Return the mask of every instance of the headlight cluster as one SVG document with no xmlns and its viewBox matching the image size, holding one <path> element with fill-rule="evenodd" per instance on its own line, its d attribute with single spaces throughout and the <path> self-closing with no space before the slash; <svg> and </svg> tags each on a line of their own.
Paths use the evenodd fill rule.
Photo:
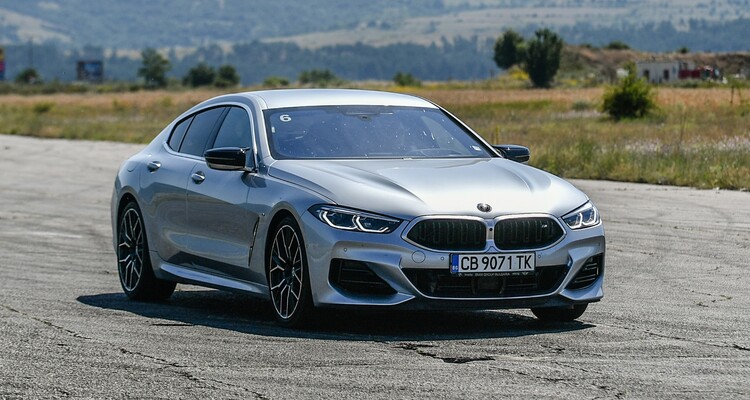
<svg viewBox="0 0 750 400">
<path fill-rule="evenodd" d="M 315 206 L 308 210 L 321 221 L 334 228 L 343 230 L 347 230 L 371 233 L 391 233 L 402 221 L 395 219 L 355 210 L 332 206 L 324 206 Z"/>
<path fill-rule="evenodd" d="M 573 230 L 586 228 L 598 225 L 601 221 L 598 210 L 592 203 L 588 202 L 577 210 L 563 217 L 564 222 Z"/>
</svg>

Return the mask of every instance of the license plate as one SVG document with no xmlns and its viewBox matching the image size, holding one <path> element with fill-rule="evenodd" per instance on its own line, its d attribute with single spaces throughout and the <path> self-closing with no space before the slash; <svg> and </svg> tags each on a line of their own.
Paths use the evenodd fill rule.
<svg viewBox="0 0 750 400">
<path fill-rule="evenodd" d="M 534 272 L 535 268 L 536 257 L 535 253 L 511 253 L 507 254 L 451 254 L 451 274 L 468 275 L 505 275 L 518 273 L 522 274 Z"/>
</svg>

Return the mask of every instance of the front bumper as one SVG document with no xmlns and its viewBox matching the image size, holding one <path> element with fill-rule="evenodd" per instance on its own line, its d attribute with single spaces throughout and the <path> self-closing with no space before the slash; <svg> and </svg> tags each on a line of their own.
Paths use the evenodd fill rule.
<svg viewBox="0 0 750 400">
<path fill-rule="evenodd" d="M 302 215 L 301 227 L 306 244 L 310 281 L 315 305 L 320 307 L 381 306 L 410 309 L 496 309 L 567 306 L 598 301 L 603 297 L 605 239 L 603 225 L 574 231 L 567 228 L 564 238 L 551 247 L 536 251 L 536 268 L 557 268 L 560 274 L 552 284 L 532 290 L 503 290 L 514 280 L 494 277 L 499 289 L 495 290 L 490 282 L 489 290 L 480 290 L 467 295 L 453 295 L 449 292 L 434 291 L 432 295 L 424 288 L 433 286 L 416 283 L 415 276 L 430 276 L 438 274 L 449 282 L 455 281 L 467 284 L 467 279 L 452 280 L 449 273 L 450 252 L 429 250 L 405 241 L 402 236 L 408 224 L 404 223 L 394 232 L 389 234 L 375 234 L 338 230 L 327 226 L 308 212 Z M 342 260 L 365 266 L 392 290 L 378 292 L 349 290 L 331 281 L 332 260 L 336 264 Z M 594 258 L 600 259 L 601 264 L 594 280 L 583 287 L 572 282 Z M 471 278 L 471 284 L 486 285 L 488 277 Z M 501 252 L 489 246 L 484 252 Z"/>
</svg>

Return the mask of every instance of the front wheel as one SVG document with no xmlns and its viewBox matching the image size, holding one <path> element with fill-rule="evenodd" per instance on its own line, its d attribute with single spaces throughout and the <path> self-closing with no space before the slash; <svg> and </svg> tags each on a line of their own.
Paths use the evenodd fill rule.
<svg viewBox="0 0 750 400">
<path fill-rule="evenodd" d="M 572 321 L 578 318 L 586 311 L 588 304 L 579 304 L 571 307 L 536 308 L 531 309 L 532 312 L 539 320 L 547 322 L 567 322 Z"/>
<path fill-rule="evenodd" d="M 125 293 L 130 299 L 139 300 L 162 300 L 168 298 L 174 291 L 176 283 L 162 280 L 155 277 L 150 260 L 145 228 L 140 210 L 135 202 L 131 201 L 126 205 L 121 214 L 118 226 L 118 246 L 117 250 L 118 264 L 118 271 L 121 285 Z"/>
<path fill-rule="evenodd" d="M 293 217 L 287 216 L 276 224 L 267 249 L 267 276 L 269 285 L 271 300 L 276 318 L 280 325 L 287 327 L 301 327 L 306 325 L 311 321 L 314 308 L 311 292 L 309 274 L 304 243 L 299 226 Z"/>
</svg>

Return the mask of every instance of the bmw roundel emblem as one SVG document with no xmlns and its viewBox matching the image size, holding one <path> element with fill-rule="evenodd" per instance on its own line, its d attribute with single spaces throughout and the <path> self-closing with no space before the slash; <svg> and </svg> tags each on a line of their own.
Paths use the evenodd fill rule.
<svg viewBox="0 0 750 400">
<path fill-rule="evenodd" d="M 477 205 L 477 209 L 482 212 L 490 212 L 492 209 L 493 208 L 489 205 L 485 203 L 480 203 L 478 204 Z"/>
</svg>

